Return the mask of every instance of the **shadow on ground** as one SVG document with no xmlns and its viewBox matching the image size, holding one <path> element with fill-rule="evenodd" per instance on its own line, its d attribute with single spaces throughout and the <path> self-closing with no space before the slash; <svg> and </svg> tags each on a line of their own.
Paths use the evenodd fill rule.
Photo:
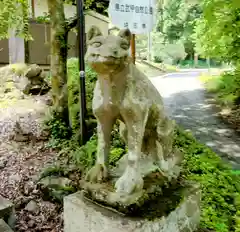
<svg viewBox="0 0 240 232">
<path fill-rule="evenodd" d="M 192 90 L 182 91 L 175 93 L 171 94 L 167 97 L 164 97 L 164 101 L 167 112 L 176 122 L 184 128 L 192 132 L 196 139 L 205 144 L 211 148 L 217 153 L 226 161 L 228 160 L 232 164 L 234 169 L 240 169 L 240 138 L 235 131 L 231 129 L 218 118 L 218 112 L 213 106 L 212 102 L 205 97 L 205 93 L 204 89 L 196 89 Z"/>
</svg>

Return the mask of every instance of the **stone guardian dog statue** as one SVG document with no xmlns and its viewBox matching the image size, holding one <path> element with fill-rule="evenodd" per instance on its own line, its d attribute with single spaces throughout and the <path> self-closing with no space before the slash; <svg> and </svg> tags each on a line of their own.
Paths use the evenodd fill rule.
<svg viewBox="0 0 240 232">
<path fill-rule="evenodd" d="M 141 191 L 144 185 L 144 177 L 157 170 L 164 176 L 170 179 L 179 174 L 178 165 L 182 161 L 182 157 L 173 153 L 173 144 L 174 122 L 168 119 L 164 112 L 164 108 L 161 96 L 157 90 L 146 76 L 136 68 L 129 57 L 129 52 L 131 36 L 131 32 L 127 29 L 120 30 L 118 36 L 112 35 L 104 36 L 96 26 L 92 26 L 87 35 L 88 45 L 86 56 L 86 61 L 98 74 L 98 80 L 94 91 L 93 106 L 93 111 L 97 121 L 98 138 L 97 157 L 94 167 L 90 169 L 86 176 L 86 180 L 92 182 L 104 182 L 109 175 L 108 164 L 108 159 L 112 127 L 117 119 L 121 121 L 121 133 L 125 140 L 128 147 L 128 152 L 125 156 L 121 158 L 118 165 L 114 171 L 120 175 L 115 184 L 116 193 L 125 196 Z"/>
</svg>

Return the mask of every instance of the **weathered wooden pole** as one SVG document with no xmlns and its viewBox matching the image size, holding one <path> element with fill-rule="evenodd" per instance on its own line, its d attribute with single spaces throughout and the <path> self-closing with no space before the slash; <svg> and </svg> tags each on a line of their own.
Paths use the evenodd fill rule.
<svg viewBox="0 0 240 232">
<path fill-rule="evenodd" d="M 136 62 L 136 45 L 135 38 L 135 34 L 132 34 L 131 43 L 131 55 L 134 66 Z"/>
</svg>

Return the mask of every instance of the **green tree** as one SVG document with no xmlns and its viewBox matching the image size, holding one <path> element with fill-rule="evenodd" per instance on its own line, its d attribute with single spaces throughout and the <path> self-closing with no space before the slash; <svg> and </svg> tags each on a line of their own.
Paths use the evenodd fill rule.
<svg viewBox="0 0 240 232">
<path fill-rule="evenodd" d="M 202 4 L 203 12 L 201 19 L 197 22 L 194 36 L 196 44 L 196 50 L 205 56 L 210 56 L 235 65 L 238 66 L 240 58 L 240 36 L 239 38 L 240 30 L 240 2 L 237 0 L 204 0 Z"/>
<path fill-rule="evenodd" d="M 65 2 L 64 0 L 48 0 L 48 7 L 50 19 L 51 27 L 51 72 L 52 80 L 51 78 L 52 86 L 52 94 L 55 114 L 68 125 L 69 125 L 68 97 L 67 84 L 67 67 L 68 45 L 68 34 L 70 30 L 74 28 L 77 24 L 78 20 L 76 16 L 70 19 L 71 20 L 66 20 L 64 12 L 64 3 L 77 4 L 73 1 L 69 2 L 69 1 Z M 86 10 L 90 8 L 94 2 L 94 0 L 86 0 L 84 6 Z M 100 2 L 95 6 L 101 9 L 105 6 Z"/>
<path fill-rule="evenodd" d="M 26 0 L 1 0 L 0 3 L 0 39 L 4 39 L 9 37 L 9 30 L 14 30 L 17 36 L 23 37 L 27 39 L 31 38 L 30 37 L 27 29 L 28 27 L 28 1 Z"/>
<path fill-rule="evenodd" d="M 159 18 L 158 22 L 157 31 L 161 31 L 163 34 L 165 42 L 171 43 L 175 43 L 180 40 L 184 44 L 186 52 L 193 57 L 194 49 L 195 45 L 191 37 L 194 32 L 194 29 L 197 19 L 200 18 L 202 11 L 201 6 L 198 1 L 199 0 L 194 1 L 182 0 L 167 0 L 163 1 L 161 0 L 160 8 L 159 13 Z"/>
</svg>

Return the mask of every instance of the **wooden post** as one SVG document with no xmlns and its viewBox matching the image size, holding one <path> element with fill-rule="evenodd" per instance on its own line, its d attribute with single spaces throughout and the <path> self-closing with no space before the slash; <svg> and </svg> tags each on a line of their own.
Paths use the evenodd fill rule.
<svg viewBox="0 0 240 232">
<path fill-rule="evenodd" d="M 136 61 L 136 49 L 135 38 L 135 34 L 132 34 L 131 43 L 131 54 L 133 62 L 134 65 Z"/>
<path fill-rule="evenodd" d="M 32 10 L 31 8 L 32 14 L 32 18 L 35 18 L 35 1 L 33 0 L 31 0 L 31 6 Z"/>
</svg>

